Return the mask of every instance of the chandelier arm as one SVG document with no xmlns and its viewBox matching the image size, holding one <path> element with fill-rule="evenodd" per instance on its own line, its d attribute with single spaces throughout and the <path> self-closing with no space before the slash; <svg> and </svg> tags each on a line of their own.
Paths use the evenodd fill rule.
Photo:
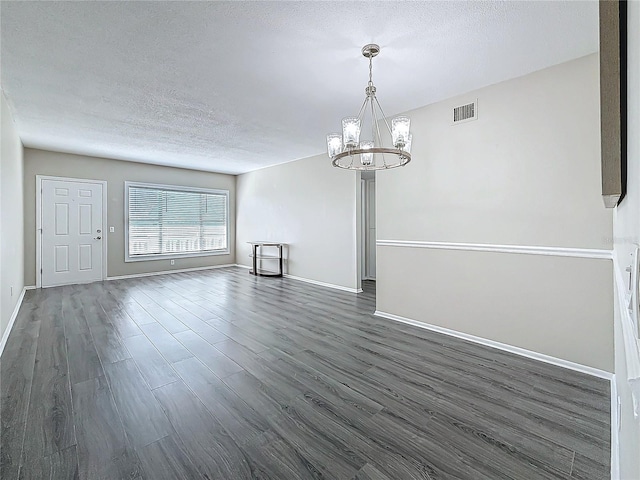
<svg viewBox="0 0 640 480">
<path fill-rule="evenodd" d="M 374 143 L 374 147 L 376 146 L 375 143 L 375 139 L 376 139 L 375 135 L 377 119 L 375 113 L 374 104 L 372 100 L 370 103 L 371 108 L 372 126 L 372 139 Z M 382 142 L 379 142 L 378 146 L 382 146 Z"/>
<path fill-rule="evenodd" d="M 378 137 L 379 143 L 382 147 L 383 143 L 379 128 L 379 123 L 380 122 L 376 121 L 376 132 Z M 386 168 L 386 160 L 384 152 L 381 153 L 381 155 L 383 164 Z"/>
<path fill-rule="evenodd" d="M 378 137 L 381 147 L 383 144 L 379 128 L 379 121 L 376 121 L 376 125 L 375 125 L 377 132 Z M 386 118 L 385 120 L 384 113 L 376 97 L 376 104 L 377 104 L 380 111 L 383 119 L 386 124 Z M 386 169 L 387 166 L 385 156 L 383 151 L 382 156 L 382 162 Z M 388 128 L 388 123 L 387 126 Z"/>
<path fill-rule="evenodd" d="M 369 99 L 369 97 L 366 97 L 363 103 L 357 116 L 360 120 L 362 120 L 364 111 L 367 103 Z"/>
<path fill-rule="evenodd" d="M 392 131 L 390 126 L 388 122 L 380 104 L 376 97 L 376 103 L 378 106 L 382 115 L 382 117 L 385 123 L 390 135 L 392 135 Z"/>
</svg>

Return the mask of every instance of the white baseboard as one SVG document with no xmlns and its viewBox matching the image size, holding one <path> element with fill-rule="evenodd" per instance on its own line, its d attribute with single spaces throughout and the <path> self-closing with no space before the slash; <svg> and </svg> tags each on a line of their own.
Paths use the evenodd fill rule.
<svg viewBox="0 0 640 480">
<path fill-rule="evenodd" d="M 551 364 L 584 373 L 611 381 L 613 380 L 613 374 L 599 369 L 540 353 L 484 338 L 438 326 L 415 320 L 389 313 L 376 310 L 374 315 L 396 321 L 455 337 L 501 350 L 543 362 Z"/>
<path fill-rule="evenodd" d="M 13 311 L 6 329 L 2 336 L 0 343 L 0 354 L 1 356 L 4 349 L 8 339 L 10 333 L 14 325 L 18 315 L 24 297 L 27 290 L 32 288 L 24 286 Z"/>
<path fill-rule="evenodd" d="M 325 287 L 348 292 L 351 293 L 362 293 L 363 289 L 357 289 L 334 284 L 319 281 L 310 279 L 304 277 L 300 277 L 288 274 L 284 274 L 283 277 L 308 283 Z M 249 266 L 240 264 L 236 264 L 236 266 L 247 269 L 251 269 L 253 267 Z"/>
<path fill-rule="evenodd" d="M 617 390 L 616 378 L 614 374 L 614 378 L 611 381 L 611 403 L 610 407 L 611 411 L 611 472 L 610 476 L 611 480 L 620 480 L 620 465 L 619 461 L 620 455 L 619 456 L 620 445 L 619 447 L 620 409 L 619 400 Z"/>
<path fill-rule="evenodd" d="M 159 275 L 163 275 L 175 273 L 181 273 L 198 271 L 222 268 L 227 268 L 237 266 L 234 264 L 225 264 L 223 265 L 210 266 L 200 267 L 196 267 L 183 269 L 179 269 L 164 271 L 144 273 L 127 275 L 107 277 L 106 279 L 107 281 L 127 279 L 146 277 Z"/>
<path fill-rule="evenodd" d="M 295 276 L 287 274 L 284 274 L 284 277 L 312 284 L 334 289 L 348 292 L 353 293 L 362 293 L 362 289 L 357 289 L 329 283 L 314 280 L 302 277 Z"/>
</svg>

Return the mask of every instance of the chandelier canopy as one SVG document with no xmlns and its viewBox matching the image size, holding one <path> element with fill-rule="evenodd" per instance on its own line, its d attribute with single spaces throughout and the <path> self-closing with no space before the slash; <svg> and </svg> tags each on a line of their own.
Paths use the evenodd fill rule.
<svg viewBox="0 0 640 480">
<path fill-rule="evenodd" d="M 381 170 L 403 166 L 410 162 L 412 137 L 410 130 L 410 119 L 405 116 L 399 116 L 392 119 L 390 126 L 376 97 L 376 89 L 372 80 L 372 59 L 380 53 L 380 47 L 375 44 L 367 44 L 362 49 L 362 55 L 369 59 L 369 81 L 365 91 L 366 96 L 359 113 L 356 117 L 347 117 L 342 120 L 342 133 L 332 133 L 327 135 L 327 142 L 328 154 L 331 159 L 333 166 L 345 169 L 356 170 Z M 391 144 L 385 147 L 380 132 L 380 126 L 382 122 L 388 131 Z M 370 136 L 365 140 L 361 139 L 362 130 L 368 130 L 369 126 L 371 130 Z"/>
</svg>

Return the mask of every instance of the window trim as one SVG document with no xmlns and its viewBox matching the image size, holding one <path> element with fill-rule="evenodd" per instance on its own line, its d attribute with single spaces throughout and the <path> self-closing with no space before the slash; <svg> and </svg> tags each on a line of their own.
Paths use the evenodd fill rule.
<svg viewBox="0 0 640 480">
<path fill-rule="evenodd" d="M 187 258 L 209 256 L 226 255 L 230 254 L 230 218 L 229 191 L 220 189 L 212 189 L 196 187 L 147 183 L 143 182 L 124 181 L 124 219 L 125 241 L 124 248 L 125 252 L 125 262 L 133 262 L 157 260 Z M 195 252 L 154 254 L 129 256 L 129 187 L 137 187 L 177 191 L 191 193 L 204 193 L 220 195 L 224 195 L 226 199 L 226 223 L 227 245 L 226 249 L 222 250 L 213 250 L 202 252 Z"/>
</svg>

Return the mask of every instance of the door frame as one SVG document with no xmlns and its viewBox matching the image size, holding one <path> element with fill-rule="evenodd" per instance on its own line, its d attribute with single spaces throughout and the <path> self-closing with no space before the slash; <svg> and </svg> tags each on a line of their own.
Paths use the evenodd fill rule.
<svg viewBox="0 0 640 480">
<path fill-rule="evenodd" d="M 372 248 L 373 248 L 374 255 L 377 262 L 376 242 L 377 240 L 377 221 L 376 224 L 376 238 L 374 239 L 373 246 L 371 247 L 370 237 L 371 229 L 371 208 L 372 204 L 371 199 L 372 184 L 374 189 L 376 184 L 376 178 L 365 180 L 366 185 L 365 189 L 366 191 L 364 204 L 366 204 L 364 211 L 366 212 L 365 225 L 365 278 L 368 280 L 376 280 L 376 277 L 371 275 Z M 374 212 L 377 216 L 377 210 L 375 207 L 376 199 L 375 189 L 374 192 L 373 200 Z"/>
<path fill-rule="evenodd" d="M 359 211 L 361 220 L 360 223 L 360 243 L 359 247 L 360 263 L 360 267 L 359 278 L 362 280 L 367 280 L 367 249 L 366 245 L 367 239 L 367 199 L 366 184 L 367 180 L 360 178 L 360 207 Z"/>
<path fill-rule="evenodd" d="M 36 271 L 36 288 L 42 288 L 42 184 L 43 180 L 64 181 L 70 182 L 100 184 L 102 187 L 102 234 L 103 245 L 102 252 L 102 280 L 107 280 L 107 233 L 106 229 L 107 219 L 107 181 L 101 180 L 51 176 L 43 175 L 36 175 Z"/>
</svg>

